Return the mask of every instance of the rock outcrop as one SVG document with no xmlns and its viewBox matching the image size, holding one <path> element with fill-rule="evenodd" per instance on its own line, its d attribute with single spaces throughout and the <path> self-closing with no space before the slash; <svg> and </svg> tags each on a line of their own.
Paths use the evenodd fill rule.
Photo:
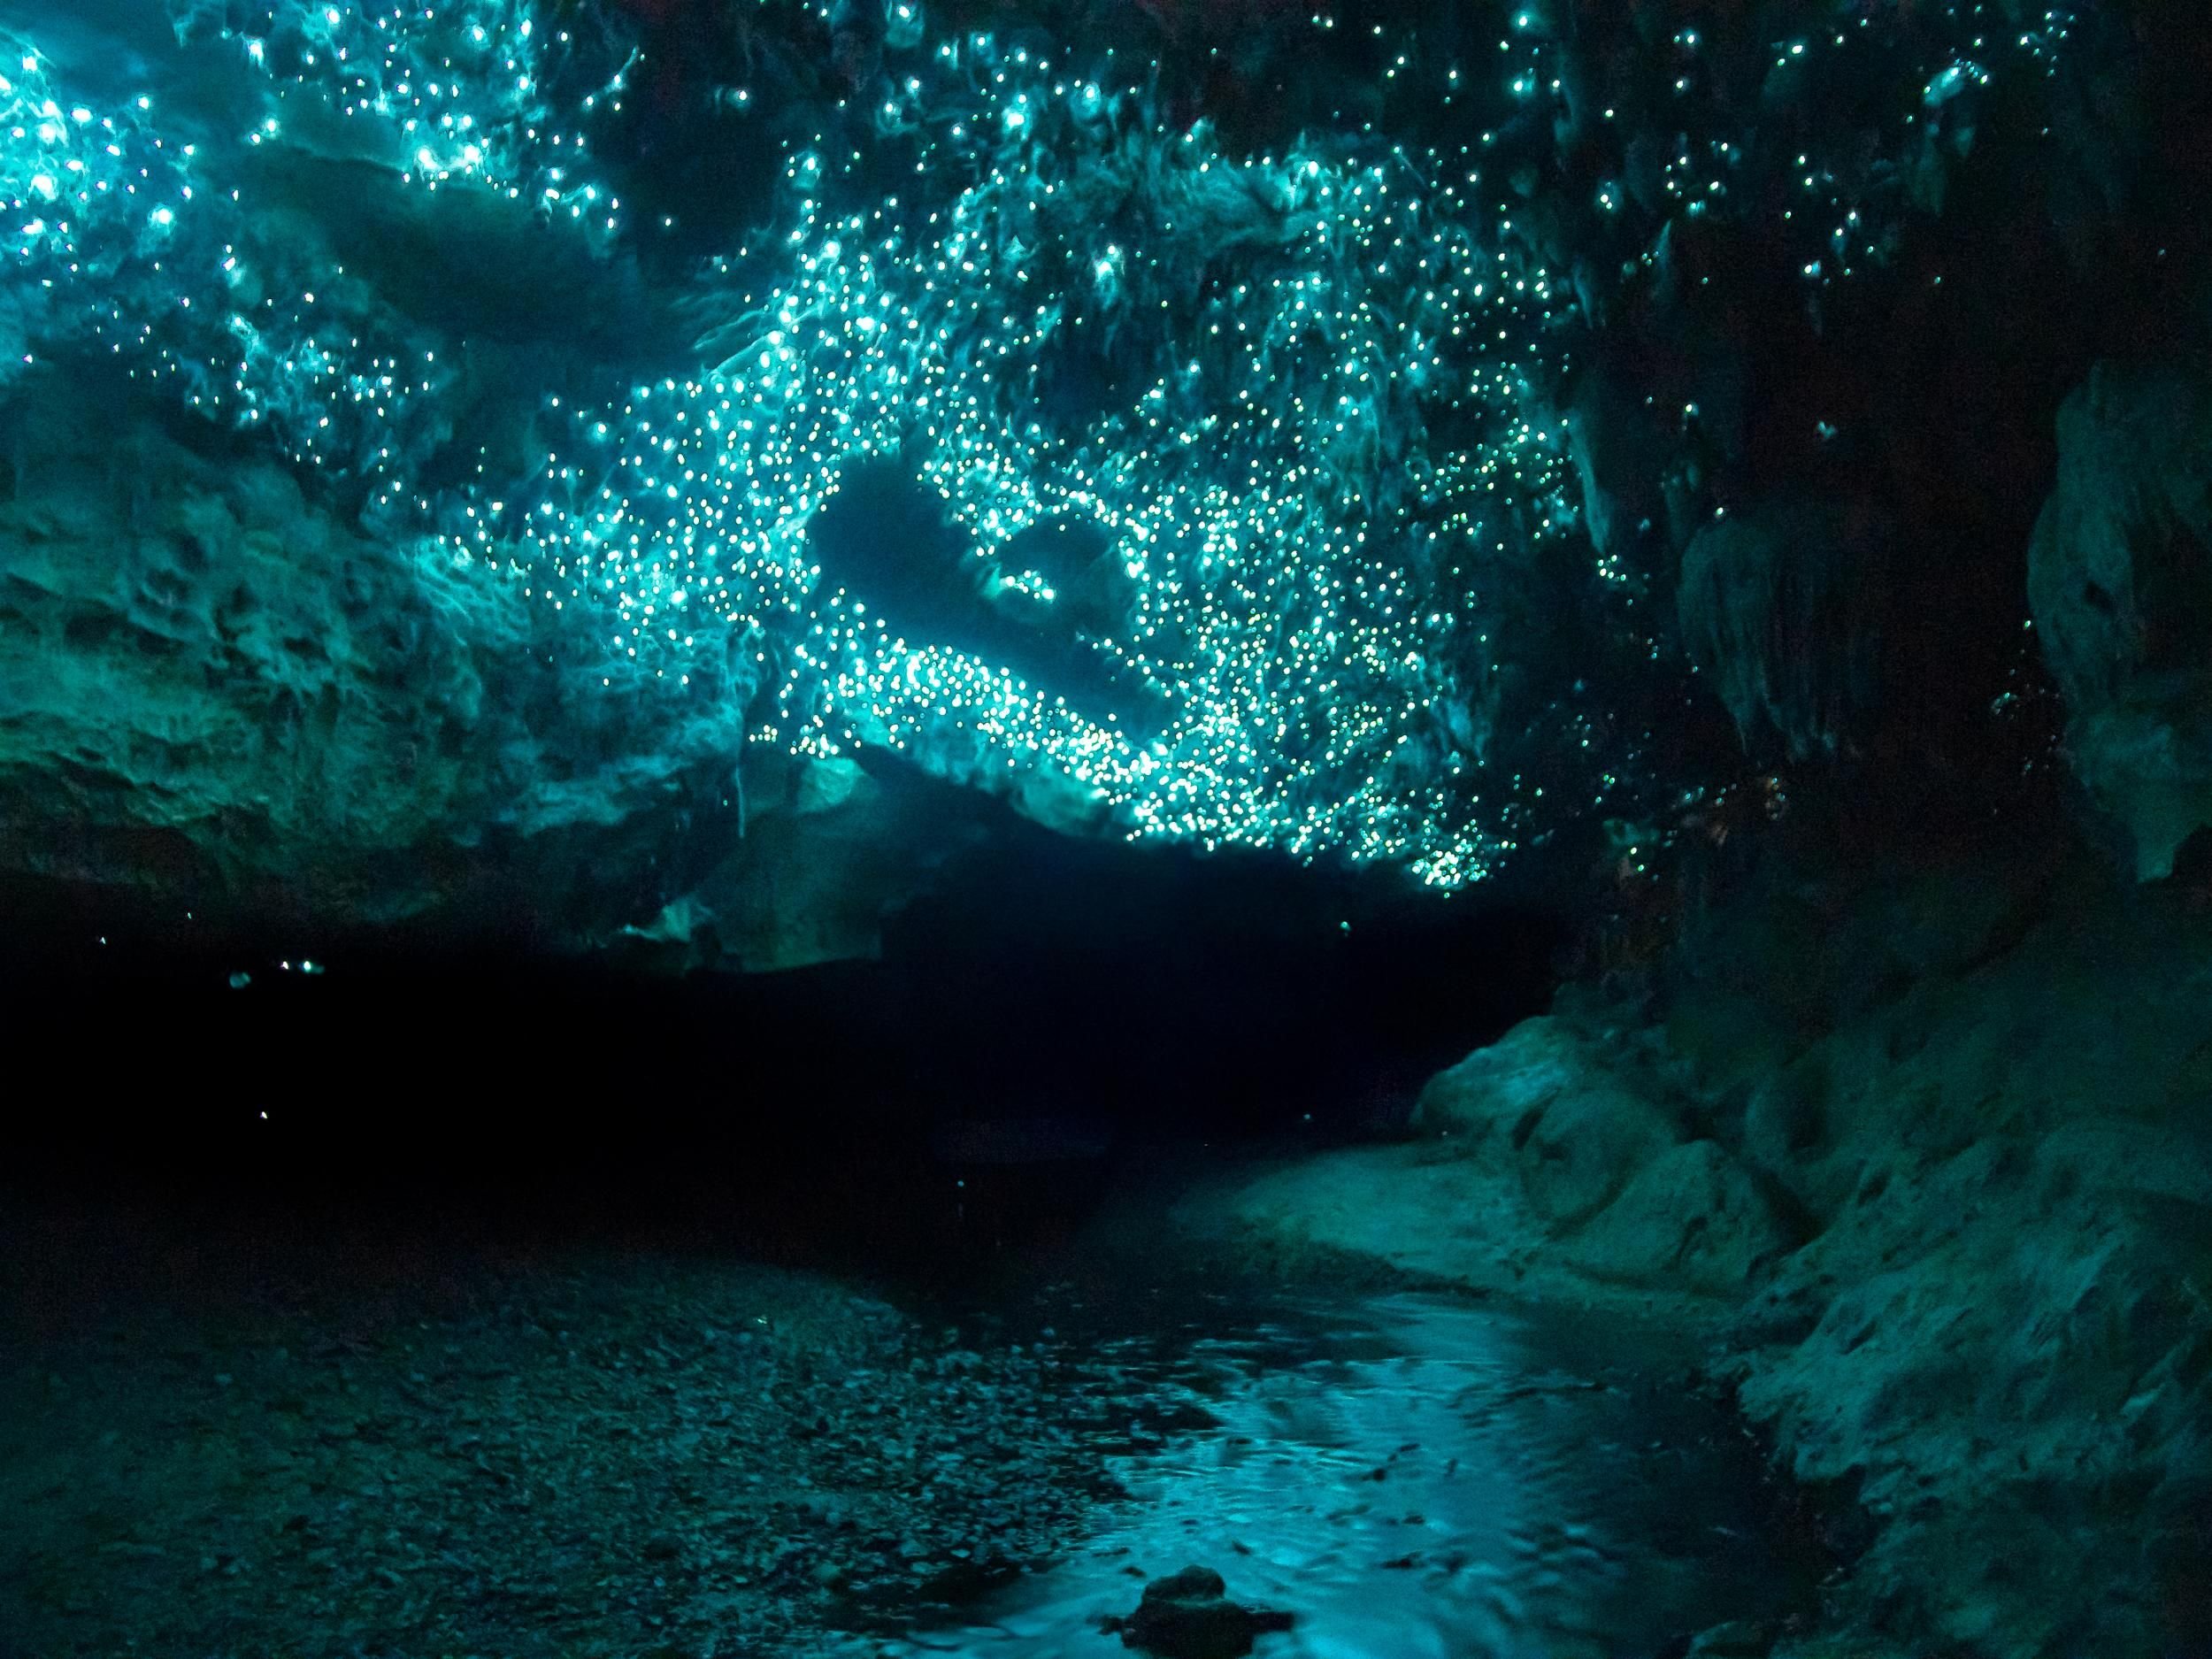
<svg viewBox="0 0 2212 1659">
<path fill-rule="evenodd" d="M 944 854 L 975 839 L 990 799 L 904 768 L 772 753 L 741 761 L 753 668 L 736 654 L 717 675 L 627 674 L 608 652 L 501 573 L 433 559 L 401 540 L 367 535 L 314 498 L 274 459 L 197 453 L 120 404 L 62 400 L 58 386 L 9 429 L 0 480 L 0 865 L 64 881 L 132 887 L 204 916 L 309 922 L 323 933 L 436 913 L 460 930 L 514 928 L 557 948 L 641 942 L 685 963 L 772 968 L 875 953 L 882 911 L 913 892 Z"/>
<path fill-rule="evenodd" d="M 1866 1546 L 1832 1598 L 1830 1638 L 1775 1648 L 1778 1654 L 2039 1655 L 2193 1654 L 2212 1640 L 2212 1601 L 2200 1573 L 2212 1502 L 2212 1050 L 2199 1013 L 2212 988 L 2205 893 L 2175 882 L 2133 888 L 2082 854 L 2052 871 L 1993 860 L 1858 882 L 1775 879 L 1719 907 L 1676 953 L 1657 1008 L 1633 1011 L 1575 995 L 1431 1083 L 1414 1140 L 1286 1167 L 1242 1187 L 1228 1202 L 1250 1237 L 1271 1251 L 1322 1246 L 1469 1286 L 1634 1311 L 1707 1333 L 1711 1365 L 1796 1478 L 1866 1517 Z"/>
<path fill-rule="evenodd" d="M 2147 368 L 2101 364 L 2064 404 L 2058 419 L 2059 474 L 2032 542 L 2028 591 L 2045 660 L 2066 698 L 2068 757 L 2084 785 L 2130 837 L 2137 874 L 2147 879 L 2171 874 L 2177 851 L 2193 832 L 2212 823 L 2212 366 L 2181 362 Z"/>
<path fill-rule="evenodd" d="M 1685 647 L 1727 708 L 1747 747 L 1778 741 L 1793 758 L 1834 752 L 1851 737 L 1878 700 L 1888 556 L 1886 534 L 1867 507 L 1822 502 L 1778 502 L 1718 519 L 1693 536 L 1683 554 L 1677 603 Z"/>
</svg>

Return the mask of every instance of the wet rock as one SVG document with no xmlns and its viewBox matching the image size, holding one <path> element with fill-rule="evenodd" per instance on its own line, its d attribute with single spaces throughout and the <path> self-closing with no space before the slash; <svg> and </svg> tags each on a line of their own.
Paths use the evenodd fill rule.
<svg viewBox="0 0 2212 1659">
<path fill-rule="evenodd" d="M 1289 1629 L 1294 1619 L 1288 1613 L 1249 1609 L 1226 1599 L 1225 1582 L 1219 1574 L 1202 1566 L 1194 1565 L 1147 1584 L 1136 1610 L 1128 1617 L 1102 1619 L 1101 1630 L 1121 1634 L 1125 1645 L 1171 1659 L 1236 1659 L 1251 1652 L 1258 1634 Z"/>
<path fill-rule="evenodd" d="M 1786 1646 L 1793 1656 L 1958 1651 L 2010 1654 L 2202 1652 L 2212 1620 L 2200 1564 L 2212 1466 L 2202 1426 L 2212 1416 L 2212 1051 L 2200 1011 L 2212 963 L 2201 911 L 2176 883 L 2135 888 L 2085 856 L 2056 869 L 1985 849 L 1955 874 L 1890 872 L 1807 899 L 1802 881 L 1740 897 L 1700 948 L 1725 956 L 1729 972 L 1677 975 L 1663 1029 L 1574 1031 L 1567 1015 L 1526 1025 L 1432 1081 L 1422 1104 L 1427 1139 L 1403 1148 L 1363 1149 L 1253 1182 L 1236 1213 L 1266 1235 L 1369 1256 L 1465 1285 L 1573 1304 L 1609 1286 L 1686 1317 L 1725 1309 L 1712 1369 L 1806 1490 L 1826 1494 L 1821 1528 L 1848 1571 L 1830 1599 L 1839 1637 Z M 1530 1206 L 1511 1151 L 1514 1125 L 1534 1112 L 1529 1134 L 1577 1094 L 1663 1117 L 1674 1100 L 1745 1098 L 1737 1118 L 1708 1105 L 1718 1139 L 1678 1139 L 1629 1161 L 1611 1202 L 1563 1227 Z M 1668 1287 L 1701 1294 L 1701 1304 L 1662 1303 Z"/>
<path fill-rule="evenodd" d="M 970 1598 L 1068 1546 L 1093 1504 L 1106 1433 L 1145 1410 L 1150 1386 L 1078 1352 L 1046 1356 L 992 1340 L 963 1350 L 957 1379 L 938 1374 L 942 1340 L 857 1293 L 796 1274 L 643 1258 L 554 1271 L 494 1269 L 480 1299 L 415 1298 L 365 1349 L 324 1327 L 321 1302 L 268 1313 L 250 1340 L 176 1344 L 172 1364 L 148 1366 L 145 1342 L 90 1345 L 69 1358 L 69 1396 L 49 1399 L 19 1353 L 0 1354 L 0 1398 L 38 1397 L 50 1424 L 35 1458 L 0 1460 L 0 1554 L 50 1536 L 89 1594 L 82 1609 L 42 1609 L 28 1624 L 0 1594 L 0 1648 L 28 1653 L 314 1649 L 331 1630 L 375 1627 L 399 1598 L 436 1596 L 455 1610 L 399 1645 L 411 1653 L 522 1653 L 560 1609 L 589 1609 L 570 1622 L 572 1651 L 639 1654 L 649 1639 L 686 1653 L 842 1654 L 833 1619 L 859 1616 L 888 1629 Z M 205 1511 L 204 1483 L 183 1471 L 215 1444 L 238 1475 L 236 1502 Z M 315 1362 L 285 1369 L 247 1360 L 278 1336 Z"/>
</svg>

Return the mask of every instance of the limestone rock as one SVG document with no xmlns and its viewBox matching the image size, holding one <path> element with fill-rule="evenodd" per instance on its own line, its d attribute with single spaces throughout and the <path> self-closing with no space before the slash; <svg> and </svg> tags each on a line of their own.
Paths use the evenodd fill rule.
<svg viewBox="0 0 2212 1659">
<path fill-rule="evenodd" d="M 1563 1019 L 1531 1019 L 1431 1081 L 1417 1110 L 1417 1125 L 1466 1136 L 1471 1154 L 1494 1166 L 1516 1170 L 1529 1206 L 1546 1225 L 1563 1231 L 1589 1218 L 1613 1200 L 1635 1171 L 1679 1139 L 1665 1112 L 1613 1072 L 1593 1043 Z"/>
<path fill-rule="evenodd" d="M 1846 743 L 1880 694 L 1881 611 L 1888 552 L 1886 535 L 1872 514 L 1848 502 L 1768 502 L 1699 529 L 1684 551 L 1678 590 L 1678 618 L 1686 648 L 1749 745 L 1772 736 L 1794 757 L 1836 750 Z"/>
<path fill-rule="evenodd" d="M 2194 829 L 2212 823 L 2212 367 L 2186 364 L 2140 369 L 2101 364 L 2060 410 L 2058 481 L 2037 523 L 2030 550 L 2029 599 L 2045 658 L 2067 701 L 2066 746 L 2073 767 L 2092 796 L 2129 832 L 2139 879 L 2170 874 L 2176 852 Z"/>
<path fill-rule="evenodd" d="M 1708 1294 L 1740 1293 L 1760 1263 L 1786 1249 L 1790 1241 L 1763 1194 L 1741 1165 L 1709 1139 L 1671 1147 L 1636 1171 L 1622 1192 L 1577 1234 L 1571 1248 L 1578 1262 L 1597 1276 L 1632 1282 L 1678 1283 Z"/>
<path fill-rule="evenodd" d="M 1769 1072 L 1754 1087 L 1746 1106 L 1742 1132 L 1744 1154 L 1753 1167 L 1791 1185 L 1807 1154 L 1819 1144 L 1827 1132 L 1826 1114 L 1828 1081 L 1824 1053 L 1818 1053 Z"/>
<path fill-rule="evenodd" d="M 521 583 L 483 565 L 430 561 L 406 541 L 366 534 L 272 461 L 211 461 L 142 421 L 104 426 L 80 409 L 10 430 L 0 490 L 0 868 L 74 882 L 148 887 L 180 909 L 342 927 L 435 916 L 455 926 L 523 925 L 545 942 L 587 948 L 611 942 L 670 964 L 772 969 L 877 954 L 883 913 L 917 891 L 944 856 L 978 835 L 983 797 L 893 764 L 878 777 L 849 758 L 767 757 L 738 766 L 757 669 L 742 653 L 681 678 L 628 672 L 553 607 L 528 603 Z"/>
<path fill-rule="evenodd" d="M 1580 1046 L 1573 1033 L 1563 1023 L 1547 1017 L 1523 1021 L 1494 1043 L 1478 1049 L 1431 1079 L 1421 1092 L 1413 1123 L 1417 1129 L 1463 1134 L 1479 1141 L 1502 1127 L 1509 1129 L 1530 1110 L 1540 1110 L 1575 1082 L 1580 1069 Z"/>
<path fill-rule="evenodd" d="M 848 759 L 820 760 L 772 754 L 749 762 L 745 769 L 750 819 L 745 832 L 680 902 L 687 907 L 683 965 L 716 965 L 751 972 L 777 972 L 835 961 L 872 959 L 880 953 L 883 916 L 921 889 L 946 856 L 982 839 L 981 798 L 903 768 L 887 767 L 879 775 Z"/>
<path fill-rule="evenodd" d="M 1547 1302 L 1631 1307 L 1685 1321 L 1717 1310 L 1716 1371 L 1792 1470 L 1860 1534 L 1830 1602 L 1836 1634 L 1786 1636 L 1773 1652 L 1800 1659 L 1870 1654 L 2141 1654 L 2212 1651 L 2201 1563 L 2212 1479 L 2212 1047 L 2200 1013 L 2212 989 L 2212 941 L 2190 895 L 2168 884 L 2140 889 L 2093 861 L 2009 870 L 1988 851 L 1956 872 L 1885 873 L 1822 895 L 1825 928 L 1732 918 L 1713 935 L 1724 947 L 1787 940 L 1788 952 L 1738 951 L 1730 973 L 1677 978 L 1664 1025 L 1637 1035 L 1579 1031 L 1566 1016 L 1529 1022 L 1432 1081 L 1423 1100 L 1421 1140 L 1336 1155 L 1252 1183 L 1238 1212 L 1256 1233 Z M 1527 1147 L 1609 1103 L 1632 1121 L 1713 1125 L 1601 1160 L 1621 1178 L 1609 1202 L 1572 1221 L 1539 1211 L 1520 1164 Z M 1803 1009 L 1775 1012 L 1787 1041 L 1682 1041 L 1732 1025 L 1731 1010 L 1786 972 L 1815 988 Z M 1736 902 L 1796 908 L 1803 895 L 1786 882 Z M 1901 973 L 1852 962 L 1886 937 Z"/>
<path fill-rule="evenodd" d="M 1532 1118 L 1516 1125 L 1524 1186 L 1533 1209 L 1553 1226 L 1563 1229 L 1589 1219 L 1611 1202 L 1639 1172 L 1672 1147 L 1678 1134 L 1672 1123 L 1647 1098 L 1601 1076 L 1586 1086 L 1562 1091 Z"/>
</svg>

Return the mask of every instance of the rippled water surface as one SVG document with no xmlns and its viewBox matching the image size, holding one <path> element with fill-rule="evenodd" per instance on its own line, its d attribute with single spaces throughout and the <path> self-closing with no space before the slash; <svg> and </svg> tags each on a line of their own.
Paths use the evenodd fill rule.
<svg viewBox="0 0 2212 1659">
<path fill-rule="evenodd" d="M 1724 1619 L 1778 1617 L 1806 1604 L 1819 1563 L 1762 1474 L 1757 1454 L 1719 1409 L 1683 1393 L 1672 1368 L 1630 1336 L 1548 1328 L 1510 1310 L 1409 1294 L 1352 1302 L 1277 1302 L 1257 1315 L 1228 1294 L 1152 1302 L 1153 1331 L 1125 1334 L 1138 1310 L 1087 1308 L 1064 1286 L 1050 1341 L 1095 1321 L 1087 1336 L 1191 1401 L 1190 1426 L 1170 1427 L 1118 1463 L 1128 1494 L 1078 1553 L 971 1609 L 965 1626 L 918 1632 L 887 1651 L 1032 1657 L 1118 1652 L 1097 1620 L 1133 1608 L 1143 1580 L 1197 1563 L 1223 1573 L 1232 1599 L 1294 1614 L 1292 1632 L 1259 1638 L 1263 1659 L 1631 1659 Z"/>
</svg>

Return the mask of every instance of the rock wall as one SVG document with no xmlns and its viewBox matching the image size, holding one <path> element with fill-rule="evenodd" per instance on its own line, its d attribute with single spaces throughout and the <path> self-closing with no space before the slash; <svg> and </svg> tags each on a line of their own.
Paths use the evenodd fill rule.
<svg viewBox="0 0 2212 1659">
<path fill-rule="evenodd" d="M 2212 1639 L 2212 1595 L 2200 1571 L 2212 1525 L 2212 1056 L 2200 1011 L 2212 990 L 2212 891 L 2165 882 L 2139 889 L 2080 854 L 2055 868 L 1988 861 L 1849 881 L 1772 876 L 1715 910 L 1678 949 L 1656 1005 L 1632 1010 L 1581 992 L 1431 1082 L 1412 1141 L 1286 1167 L 1237 1190 L 1228 1208 L 1265 1249 L 1342 1249 L 1465 1286 L 1632 1310 L 1707 1333 L 1711 1365 L 1792 1473 L 1864 1516 L 1864 1547 L 1832 1596 L 1827 1630 L 1773 1647 L 1783 1655 L 2144 1655 L 2202 1652 Z"/>
<path fill-rule="evenodd" d="M 2190 834 L 2212 822 L 2212 365 L 2186 357 L 2154 366 L 2102 363 L 2067 401 L 2058 417 L 2059 468 L 2056 485 L 2038 521 L 2030 550 L 2029 595 L 2044 657 L 2067 702 L 2067 755 L 2090 794 L 2126 831 L 2138 874 L 2147 879 L 2171 874 L 2177 852 Z"/>
<path fill-rule="evenodd" d="M 1835 751 L 1864 721 L 1878 702 L 1882 680 L 1879 661 L 1889 563 L 1886 530 L 1868 508 L 1813 499 L 1770 501 L 1747 512 L 1721 518 L 1694 534 L 1684 551 L 1678 590 L 1678 623 L 1686 651 L 1727 709 L 1747 748 L 1777 740 L 1793 759 Z"/>
<path fill-rule="evenodd" d="M 547 607 L 526 605 L 515 582 L 357 530 L 270 457 L 189 449 L 109 386 L 50 375 L 14 407 L 0 467 L 0 864 L 61 881 L 132 887 L 205 918 L 312 925 L 318 935 L 434 912 L 456 929 L 522 933 L 553 946 L 675 944 L 681 960 L 772 968 L 875 952 L 882 910 L 915 889 L 940 856 L 974 838 L 989 801 L 896 767 L 871 778 L 852 764 L 772 754 L 740 767 L 752 669 L 735 653 L 719 675 L 633 675 Z"/>
</svg>

